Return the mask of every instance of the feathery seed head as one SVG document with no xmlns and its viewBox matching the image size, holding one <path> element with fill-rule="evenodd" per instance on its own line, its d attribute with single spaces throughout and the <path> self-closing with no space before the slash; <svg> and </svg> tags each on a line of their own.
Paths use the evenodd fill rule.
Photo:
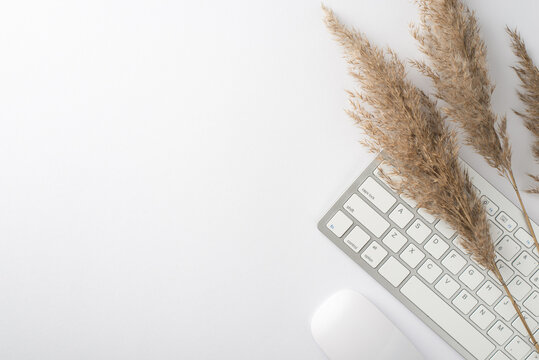
<svg viewBox="0 0 539 360">
<path fill-rule="evenodd" d="M 370 43 L 362 33 L 346 27 L 339 22 L 332 11 L 324 7 L 325 15 L 325 22 L 328 28 L 342 46 L 352 75 L 360 85 L 362 92 L 348 91 L 351 108 L 346 112 L 361 127 L 368 137 L 364 142 L 372 152 L 382 152 L 385 162 L 391 165 L 391 173 L 385 175 L 392 188 L 401 194 L 415 200 L 419 206 L 424 208 L 434 215 L 444 220 L 461 234 L 463 246 L 479 263 L 488 269 L 495 269 L 494 246 L 490 239 L 489 227 L 484 209 L 467 175 L 460 166 L 455 134 L 447 128 L 444 117 L 438 110 L 435 103 L 422 91 L 406 79 L 405 65 L 390 49 L 384 51 Z"/>
</svg>

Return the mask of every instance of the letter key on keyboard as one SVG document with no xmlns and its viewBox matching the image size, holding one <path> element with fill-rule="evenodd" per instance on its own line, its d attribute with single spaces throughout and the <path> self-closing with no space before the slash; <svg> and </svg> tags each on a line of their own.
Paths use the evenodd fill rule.
<svg viewBox="0 0 539 360">
<path fill-rule="evenodd" d="M 437 235 L 433 235 L 430 239 L 425 245 L 424 247 L 435 259 L 439 259 L 445 252 L 449 247 L 449 245 Z"/>
<path fill-rule="evenodd" d="M 400 250 L 404 245 L 407 241 L 406 237 L 399 232 L 399 231 L 394 228 L 392 230 L 387 233 L 383 240 L 383 243 L 389 247 L 392 251 L 396 253 L 400 251 Z"/>
<path fill-rule="evenodd" d="M 496 287 L 496 285 L 492 283 L 493 282 L 487 280 L 483 285 L 478 291 L 477 293 L 478 295 L 487 305 L 492 306 L 495 302 L 502 295 L 502 291 Z"/>
<path fill-rule="evenodd" d="M 466 262 L 467 261 L 454 250 L 451 250 L 448 254 L 442 261 L 442 263 L 451 273 L 455 275 L 465 266 Z"/>
<path fill-rule="evenodd" d="M 404 205 L 400 204 L 395 207 L 395 208 L 388 217 L 397 224 L 401 229 L 405 227 L 413 218 L 413 213 L 408 210 Z"/>
<path fill-rule="evenodd" d="M 435 287 L 438 291 L 448 299 L 451 298 L 460 287 L 460 285 L 453 279 L 448 275 L 446 273 L 438 282 Z"/>
<path fill-rule="evenodd" d="M 494 321 L 495 317 L 495 315 L 491 312 L 484 306 L 480 305 L 473 313 L 470 318 L 475 323 L 482 329 L 484 330 Z"/>
<path fill-rule="evenodd" d="M 413 244 L 409 244 L 407 248 L 402 252 L 400 256 L 410 267 L 415 268 L 419 263 L 425 256 L 423 252 Z"/>
<path fill-rule="evenodd" d="M 422 276 L 427 282 L 432 283 L 435 281 L 442 272 L 442 269 L 438 266 L 431 260 L 429 259 L 428 258 L 418 270 L 418 274 Z"/>
<path fill-rule="evenodd" d="M 417 243 L 421 244 L 428 236 L 431 232 L 430 228 L 425 225 L 421 220 L 417 219 L 416 220 L 406 231 L 408 235 L 410 235 Z"/>
<path fill-rule="evenodd" d="M 493 339 L 500 345 L 504 343 L 510 338 L 513 333 L 513 331 L 508 328 L 504 323 L 498 320 L 490 329 L 487 334 Z"/>
<path fill-rule="evenodd" d="M 524 302 L 524 306 L 531 312 L 536 316 L 539 316 L 539 293 L 535 290 Z"/>
</svg>

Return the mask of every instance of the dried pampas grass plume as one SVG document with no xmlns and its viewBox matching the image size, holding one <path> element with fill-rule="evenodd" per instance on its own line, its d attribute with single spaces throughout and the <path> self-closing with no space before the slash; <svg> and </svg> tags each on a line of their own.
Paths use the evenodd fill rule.
<svg viewBox="0 0 539 360">
<path fill-rule="evenodd" d="M 513 51 L 518 60 L 517 65 L 512 67 L 520 80 L 521 84 L 521 90 L 517 92 L 519 98 L 525 106 L 524 112 L 514 111 L 516 115 L 522 118 L 526 126 L 534 134 L 535 140 L 532 149 L 535 159 L 539 164 L 539 69 L 536 67 L 528 54 L 526 47 L 522 39 L 516 30 L 512 30 L 507 27 L 506 30 L 510 37 Z M 528 175 L 538 184 L 527 192 L 535 193 L 539 193 L 539 176 L 533 175 Z"/>
<path fill-rule="evenodd" d="M 494 246 L 490 238 L 489 228 L 485 212 L 468 176 L 459 165 L 458 150 L 455 134 L 447 128 L 443 116 L 426 94 L 406 79 L 404 65 L 391 50 L 382 50 L 376 47 L 361 33 L 347 28 L 338 21 L 332 11 L 323 7 L 326 14 L 325 21 L 328 28 L 345 50 L 345 56 L 350 68 L 350 74 L 360 83 L 363 93 L 349 91 L 351 109 L 346 112 L 363 130 L 369 138 L 363 142 L 374 153 L 383 152 L 384 161 L 392 166 L 392 174 L 386 174 L 386 178 L 395 191 L 416 201 L 419 207 L 424 208 L 434 215 L 441 218 L 460 233 L 464 240 L 462 244 L 478 263 L 486 268 L 494 271 L 496 267 Z M 402 178 L 398 183 L 395 178 Z"/>
<path fill-rule="evenodd" d="M 350 73 L 361 86 L 363 92 L 349 91 L 351 108 L 348 113 L 370 138 L 363 143 L 373 152 L 383 152 L 384 161 L 392 166 L 391 174 L 386 174 L 386 179 L 395 191 L 416 201 L 418 205 L 446 222 L 457 231 L 464 240 L 460 243 L 478 263 L 495 274 L 504 288 L 535 346 L 539 348 L 507 286 L 495 262 L 495 250 L 491 238 L 485 210 L 476 193 L 467 174 L 460 165 L 458 157 L 458 148 L 455 134 L 449 130 L 435 103 L 422 91 L 407 80 L 405 68 L 394 52 L 389 49 L 384 51 L 371 44 L 362 33 L 347 28 L 339 22 L 332 11 L 322 6 L 325 13 L 325 22 L 329 30 L 344 49 L 346 59 L 350 67 Z M 395 177 L 403 180 L 394 181 Z"/>
<path fill-rule="evenodd" d="M 510 182 L 517 196 L 530 233 L 539 252 L 539 245 L 514 177 L 511 164 L 511 149 L 506 131 L 507 120 L 505 116 L 499 116 L 494 113 L 491 106 L 491 96 L 494 90 L 494 86 L 489 78 L 486 57 L 486 47 L 479 34 L 479 29 L 476 17 L 460 0 L 415 0 L 419 7 L 420 21 L 419 26 L 411 26 L 411 33 L 418 42 L 420 50 L 430 59 L 430 65 L 420 61 L 413 62 L 416 67 L 433 81 L 437 97 L 447 104 L 441 109 L 464 130 L 466 143 L 474 148 L 493 167 Z"/>
<path fill-rule="evenodd" d="M 486 46 L 480 37 L 477 21 L 473 13 L 460 0 L 416 0 L 420 14 L 420 26 L 412 25 L 411 32 L 414 38 L 418 41 L 420 50 L 430 59 L 431 66 L 419 61 L 412 62 L 420 71 L 432 79 L 436 90 L 436 96 L 448 105 L 441 109 L 465 130 L 466 142 L 485 158 L 489 164 L 503 174 L 511 165 L 511 149 L 505 133 L 507 119 L 494 114 L 491 107 L 491 96 L 495 88 L 488 75 L 486 56 Z"/>
</svg>

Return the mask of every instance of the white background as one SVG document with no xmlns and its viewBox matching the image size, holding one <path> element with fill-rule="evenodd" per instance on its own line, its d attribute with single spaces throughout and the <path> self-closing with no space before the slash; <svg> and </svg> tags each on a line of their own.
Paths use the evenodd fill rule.
<svg viewBox="0 0 539 360">
<path fill-rule="evenodd" d="M 372 158 L 359 144 L 360 131 L 344 113 L 347 103 L 344 90 L 352 87 L 340 50 L 323 27 L 320 1 L 124 1 L 96 0 L 92 1 L 4 1 L 0 7 L 0 359 L 325 359 L 310 335 L 310 317 L 323 300 L 341 288 L 357 289 L 379 307 L 414 343 L 427 359 L 458 360 L 460 356 L 318 232 L 316 222 Z M 539 170 L 531 163 L 530 135 L 509 109 L 521 107 L 515 95 L 516 77 L 509 67 L 514 62 L 504 30 L 505 24 L 519 27 L 533 57 L 539 62 L 538 24 L 538 1 L 475 0 L 472 4 L 477 13 L 487 45 L 492 77 L 498 86 L 494 96 L 495 110 L 508 113 L 515 173 L 521 186 L 529 185 L 524 173 Z M 376 44 L 392 46 L 402 57 L 420 57 L 407 27 L 417 16 L 412 1 L 343 0 L 327 2 L 346 23 L 361 28 Z M 512 188 L 467 147 L 461 156 L 514 202 Z M 539 220 L 539 197 L 523 195 L 533 219 Z"/>
</svg>

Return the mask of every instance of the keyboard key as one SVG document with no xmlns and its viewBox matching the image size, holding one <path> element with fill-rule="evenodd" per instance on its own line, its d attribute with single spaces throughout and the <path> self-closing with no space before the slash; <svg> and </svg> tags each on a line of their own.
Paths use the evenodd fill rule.
<svg viewBox="0 0 539 360">
<path fill-rule="evenodd" d="M 414 217 L 413 213 L 408 210 L 404 205 L 400 204 L 398 204 L 388 217 L 397 224 L 400 228 L 404 228 L 413 218 Z"/>
<path fill-rule="evenodd" d="M 517 243 L 508 236 L 505 236 L 497 243 L 495 248 L 497 253 L 502 256 L 505 260 L 509 261 L 518 253 L 521 248 Z"/>
<path fill-rule="evenodd" d="M 431 232 L 431 229 L 426 226 L 421 220 L 417 219 L 416 219 L 414 223 L 410 226 L 406 232 L 409 235 L 418 243 L 421 244 L 428 236 Z"/>
<path fill-rule="evenodd" d="M 494 310 L 503 318 L 507 321 L 511 320 L 513 317 L 517 315 L 517 314 L 510 300 L 507 296 L 504 296 L 500 302 L 495 306 Z"/>
<path fill-rule="evenodd" d="M 515 276 L 508 285 L 509 290 L 515 299 L 519 301 L 523 299 L 526 294 L 531 290 L 531 286 L 526 283 L 520 276 Z"/>
<path fill-rule="evenodd" d="M 484 306 L 480 305 L 474 312 L 471 316 L 470 319 L 475 323 L 482 329 L 484 330 L 494 321 L 495 317 L 495 315 L 491 312 Z"/>
<path fill-rule="evenodd" d="M 399 286 L 402 282 L 408 275 L 410 272 L 409 270 L 393 257 L 392 256 L 379 268 L 378 272 L 395 287 Z"/>
<path fill-rule="evenodd" d="M 361 256 L 368 264 L 374 268 L 378 266 L 381 261 L 387 256 L 388 252 L 375 241 L 373 241 L 362 254 Z"/>
<path fill-rule="evenodd" d="M 487 271 L 485 267 L 478 263 L 476 259 L 475 261 L 475 258 L 471 257 L 471 259 L 475 266 L 477 266 L 480 270 Z"/>
<path fill-rule="evenodd" d="M 499 209 L 497 205 L 491 201 L 488 197 L 483 195 L 480 199 L 486 210 L 489 215 L 493 216 L 498 210 Z"/>
<path fill-rule="evenodd" d="M 415 208 L 417 206 L 417 202 L 414 200 L 405 196 L 401 195 L 401 199 L 408 204 L 411 208 Z"/>
<path fill-rule="evenodd" d="M 393 196 L 387 191 L 377 182 L 371 177 L 368 177 L 360 186 L 358 190 L 364 196 L 373 204 L 380 210 L 385 213 L 391 208 L 396 201 L 395 197 Z"/>
<path fill-rule="evenodd" d="M 502 345 L 510 338 L 513 333 L 513 331 L 503 323 L 502 322 L 498 320 L 490 329 L 487 333 L 493 339 L 500 345 Z"/>
<path fill-rule="evenodd" d="M 517 317 L 512 323 L 513 328 L 517 330 L 518 332 L 527 337 L 528 335 L 526 330 L 519 317 Z M 526 323 L 532 332 L 537 328 L 537 321 L 531 317 L 528 313 L 524 312 L 522 312 L 523 315 L 526 322 Z"/>
<path fill-rule="evenodd" d="M 413 303 L 424 313 L 436 323 L 454 339 L 476 358 L 482 360 L 486 360 L 486 358 L 496 347 L 456 311 L 423 283 L 415 276 L 412 276 L 401 289 L 402 294 L 406 297 Z"/>
<path fill-rule="evenodd" d="M 491 237 L 492 241 L 494 242 L 502 235 L 503 231 L 490 220 L 489 221 L 489 225 Z"/>
<path fill-rule="evenodd" d="M 508 231 L 511 232 L 516 228 L 517 224 L 517 223 L 504 212 L 503 211 L 497 216 L 496 217 L 496 221 L 504 228 Z"/>
<path fill-rule="evenodd" d="M 407 248 L 400 254 L 400 256 L 410 267 L 415 268 L 425 256 L 423 252 L 413 244 L 409 244 Z"/>
<path fill-rule="evenodd" d="M 465 254 L 468 254 L 466 250 L 462 245 L 463 239 L 459 236 L 457 236 L 452 242 L 457 248 Z"/>
<path fill-rule="evenodd" d="M 539 353 L 538 353 L 534 351 L 535 352 L 533 352 L 525 359 L 528 360 L 539 360 Z M 535 335 L 533 336 L 537 338 L 537 334 L 533 334 Z"/>
<path fill-rule="evenodd" d="M 539 293 L 535 290 L 526 300 L 523 304 L 528 310 L 536 316 L 539 316 Z"/>
<path fill-rule="evenodd" d="M 531 348 L 530 347 L 526 342 L 526 341 L 519 337 L 520 336 L 515 336 L 509 343 L 505 348 L 506 351 L 516 359 L 521 359 L 529 352 Z"/>
<path fill-rule="evenodd" d="M 533 284 L 537 287 L 539 287 L 539 270 L 534 273 L 534 274 L 530 279 Z"/>
<path fill-rule="evenodd" d="M 455 275 L 465 266 L 466 262 L 467 261 L 454 250 L 451 250 L 447 256 L 442 260 L 442 263 L 451 273 Z"/>
<path fill-rule="evenodd" d="M 394 252 L 396 253 L 400 251 L 400 250 L 404 245 L 407 241 L 407 238 L 394 228 L 393 227 L 386 235 L 382 240 L 384 244 L 388 247 Z"/>
<path fill-rule="evenodd" d="M 521 242 L 527 247 L 530 247 L 535 244 L 534 243 L 532 236 L 522 228 L 519 228 L 515 233 L 514 235 L 516 239 L 517 239 Z"/>
<path fill-rule="evenodd" d="M 345 237 L 344 241 L 354 252 L 358 253 L 367 243 L 370 239 L 370 236 L 358 226 L 355 226 L 349 234 Z"/>
<path fill-rule="evenodd" d="M 500 351 L 499 351 L 490 359 L 488 360 L 511 360 L 510 358 Z"/>
<path fill-rule="evenodd" d="M 341 237 L 350 227 L 352 225 L 353 221 L 346 216 L 342 211 L 338 211 L 331 219 L 326 225 L 337 237 Z"/>
<path fill-rule="evenodd" d="M 460 310 L 465 314 L 468 314 L 471 310 L 478 302 L 468 291 L 464 290 L 463 290 L 453 299 L 452 303 Z"/>
<path fill-rule="evenodd" d="M 474 267 L 470 264 L 460 276 L 459 279 L 467 286 L 472 290 L 475 290 L 479 284 L 483 281 L 484 277 L 479 271 L 479 270 Z"/>
<path fill-rule="evenodd" d="M 432 255 L 435 259 L 439 259 L 447 250 L 449 247 L 449 245 L 437 235 L 433 235 L 427 243 L 425 244 L 424 249 Z"/>
<path fill-rule="evenodd" d="M 438 266 L 431 260 L 429 259 L 428 258 L 418 270 L 418 274 L 422 276 L 426 281 L 432 284 L 438 277 L 442 272 L 442 269 Z"/>
<path fill-rule="evenodd" d="M 502 277 L 506 283 L 509 281 L 514 273 L 508 266 L 507 264 L 500 260 L 499 259 L 496 263 Z M 490 271 L 489 270 L 489 275 L 494 279 L 501 285 L 495 274 Z"/>
<path fill-rule="evenodd" d="M 477 294 L 487 305 L 492 306 L 495 302 L 502 295 L 502 291 L 493 283 L 492 282 L 487 280 L 483 285 L 477 292 Z"/>
<path fill-rule="evenodd" d="M 448 225 L 445 221 L 441 220 L 435 225 L 435 227 L 442 235 L 448 239 L 452 238 L 452 237 L 456 232 L 456 230 L 455 230 Z"/>
<path fill-rule="evenodd" d="M 369 205 L 356 194 L 353 194 L 345 204 L 344 207 L 350 214 L 366 228 L 376 237 L 380 238 L 385 231 L 386 231 L 390 224 L 381 216 Z"/>
<path fill-rule="evenodd" d="M 456 291 L 460 288 L 460 285 L 453 279 L 448 275 L 446 273 L 438 282 L 435 286 L 435 287 L 442 295 L 448 299 L 453 296 Z"/>
<path fill-rule="evenodd" d="M 423 208 L 421 208 L 417 211 L 427 222 L 432 223 L 437 219 Z"/>
<path fill-rule="evenodd" d="M 538 262 L 528 253 L 524 251 L 514 260 L 513 264 L 514 268 L 515 268 L 525 276 L 529 276 L 537 267 L 538 266 Z"/>
</svg>

